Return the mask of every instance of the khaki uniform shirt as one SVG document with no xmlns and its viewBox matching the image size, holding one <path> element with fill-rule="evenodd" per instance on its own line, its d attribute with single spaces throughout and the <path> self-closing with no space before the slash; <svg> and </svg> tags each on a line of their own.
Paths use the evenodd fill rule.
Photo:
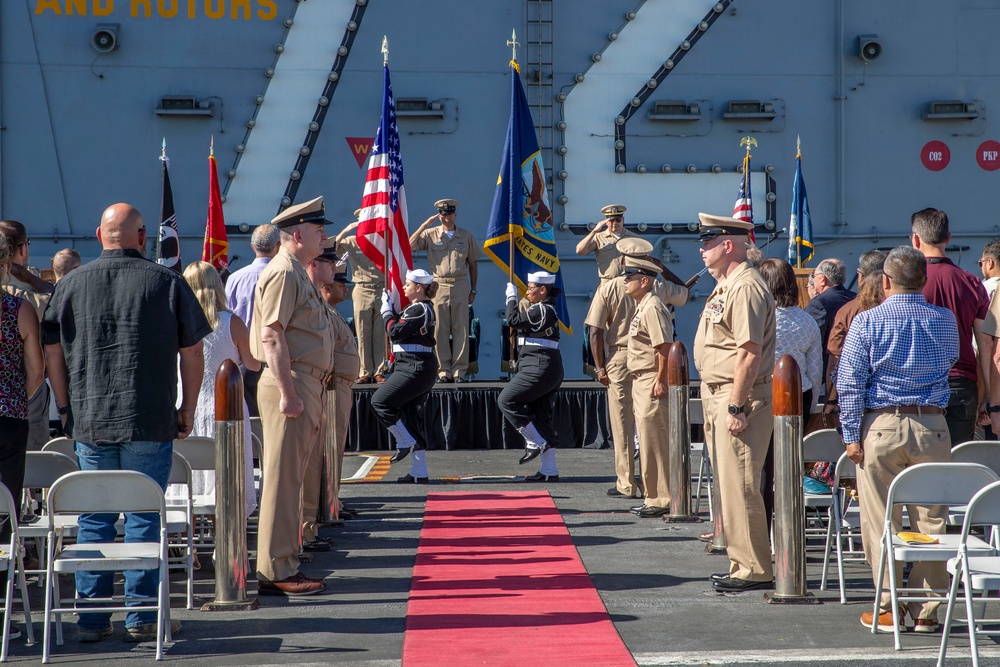
<svg viewBox="0 0 1000 667">
<path fill-rule="evenodd" d="M 307 366 L 318 371 L 327 372 L 334 368 L 334 329 L 328 307 L 313 285 L 300 261 L 285 248 L 281 247 L 276 255 L 266 266 L 260 276 L 256 288 L 252 320 L 258 324 L 251 328 L 251 351 L 254 357 L 262 362 L 266 362 L 261 336 L 261 326 L 277 323 L 283 327 L 290 359 L 294 371 L 296 365 Z"/>
<path fill-rule="evenodd" d="M 346 378 L 355 381 L 359 376 L 361 364 L 357 346 L 353 333 L 339 312 L 327 305 L 330 312 L 335 341 L 334 346 L 334 369 L 337 376 Z"/>
<path fill-rule="evenodd" d="M 627 367 L 630 372 L 635 373 L 658 370 L 659 365 L 657 347 L 665 343 L 670 344 L 674 338 L 673 330 L 666 304 L 651 290 L 637 306 L 635 313 L 629 321 Z"/>
<path fill-rule="evenodd" d="M 729 276 L 720 281 L 707 301 L 699 322 L 694 345 L 694 359 L 701 381 L 708 384 L 721 384 L 734 382 L 735 363 L 738 347 L 750 341 L 761 345 L 761 361 L 756 380 L 772 374 L 775 345 L 775 307 L 773 298 L 760 274 L 745 261 Z"/>
<path fill-rule="evenodd" d="M 584 253 L 594 252 L 598 265 L 598 272 L 601 279 L 606 280 L 616 277 L 622 272 L 616 260 L 621 256 L 615 245 L 621 238 L 636 237 L 636 234 L 623 229 L 621 236 L 616 236 L 606 229 L 593 236 Z"/>
<path fill-rule="evenodd" d="M 627 345 L 627 337 L 633 316 L 636 310 L 636 302 L 626 294 L 624 276 L 619 276 L 612 279 L 604 281 L 598 287 L 584 323 L 584 325 L 605 330 L 604 341 L 607 349 Z M 665 304 L 681 306 L 688 302 L 689 289 L 655 278 L 652 292 Z"/>
<path fill-rule="evenodd" d="M 430 272 L 437 278 L 464 278 L 468 276 L 468 265 L 480 257 L 481 251 L 473 234 L 464 228 L 456 227 L 453 236 L 449 239 L 443 224 L 426 229 L 417 236 L 416 241 L 410 249 L 414 251 L 426 250 Z"/>
<path fill-rule="evenodd" d="M 355 235 L 349 235 L 338 243 L 336 250 L 339 256 L 348 253 L 348 259 L 351 269 L 351 279 L 353 283 L 369 285 L 373 284 L 382 286 L 384 282 L 384 274 L 379 270 L 368 256 L 360 249 Z"/>
</svg>

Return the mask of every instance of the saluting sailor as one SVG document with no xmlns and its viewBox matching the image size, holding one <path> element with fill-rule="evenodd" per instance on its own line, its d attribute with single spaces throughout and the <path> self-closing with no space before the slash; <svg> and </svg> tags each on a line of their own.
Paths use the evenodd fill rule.
<svg viewBox="0 0 1000 667">
<path fill-rule="evenodd" d="M 505 417 L 525 438 L 526 448 L 518 463 L 524 464 L 538 456 L 542 457 L 540 471 L 532 476 L 526 477 L 525 481 L 559 481 L 554 448 L 558 439 L 552 421 L 552 407 L 554 395 L 564 377 L 561 354 L 558 349 L 559 325 L 554 301 L 559 289 L 554 287 L 556 277 L 549 272 L 529 273 L 526 295 L 528 306 L 523 310 L 519 309 L 516 286 L 508 282 L 506 293 L 506 316 L 509 327 L 518 333 L 518 349 L 517 372 L 498 397 L 498 405 Z"/>
<path fill-rule="evenodd" d="M 576 254 L 582 256 L 594 252 L 598 266 L 598 272 L 602 282 L 619 276 L 621 271 L 619 259 L 620 253 L 616 246 L 620 239 L 637 236 L 624 229 L 624 214 L 627 210 L 624 205 L 613 204 L 602 207 L 601 212 L 606 218 L 595 224 L 594 228 L 576 245 Z"/>
<path fill-rule="evenodd" d="M 427 271 L 419 269 L 407 271 L 403 291 L 410 303 L 401 313 L 397 312 L 392 295 L 387 291 L 383 292 L 381 312 L 395 359 L 393 370 L 387 381 L 380 385 L 372 397 L 371 406 L 377 418 L 396 437 L 397 451 L 390 460 L 399 462 L 413 451 L 409 473 L 396 480 L 401 483 L 428 483 L 429 477 L 426 461 L 426 441 L 423 434 L 421 408 L 436 380 L 437 360 L 434 353 L 435 318 L 432 300 L 437 291 L 438 285 Z"/>
</svg>

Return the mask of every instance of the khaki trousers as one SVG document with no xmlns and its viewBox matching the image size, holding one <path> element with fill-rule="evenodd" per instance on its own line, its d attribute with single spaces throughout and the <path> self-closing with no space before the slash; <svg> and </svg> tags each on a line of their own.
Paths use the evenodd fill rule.
<svg viewBox="0 0 1000 667">
<path fill-rule="evenodd" d="M 656 379 L 656 371 L 647 371 L 633 376 L 632 385 L 632 395 L 634 408 L 635 424 L 638 430 L 642 479 L 646 505 L 654 507 L 669 507 L 670 497 L 668 488 L 669 476 L 668 443 L 668 402 L 666 397 L 658 399 L 652 395 Z"/>
<path fill-rule="evenodd" d="M 292 370 L 292 375 L 296 391 L 304 404 L 303 414 L 293 419 L 282 415 L 279 410 L 281 395 L 269 368 L 265 370 L 257 387 L 264 439 L 263 456 L 263 485 L 261 497 L 258 534 L 257 574 L 259 580 L 279 581 L 298 573 L 301 541 L 303 487 L 309 462 L 315 451 L 321 450 L 324 430 L 326 392 L 318 379 Z"/>
<path fill-rule="evenodd" d="M 360 376 L 374 376 L 385 361 L 386 334 L 382 316 L 380 314 L 382 288 L 378 285 L 356 284 L 352 291 L 353 313 L 361 365 Z"/>
<path fill-rule="evenodd" d="M 632 376 L 626 367 L 627 348 L 623 346 L 609 351 L 605 361 L 605 368 L 609 381 L 607 392 L 609 415 L 613 441 L 616 478 L 616 487 L 619 492 L 629 497 L 634 496 L 636 491 L 634 478 L 635 472 L 633 452 L 634 448 L 635 418 L 633 407 L 633 385 Z"/>
<path fill-rule="evenodd" d="M 334 393 L 336 410 L 336 420 L 335 429 L 338 455 L 336 459 L 336 466 L 334 482 L 337 493 L 337 501 L 338 512 L 340 507 L 339 497 L 343 467 L 343 462 L 350 419 L 350 415 L 353 404 L 353 379 L 337 376 Z"/>
<path fill-rule="evenodd" d="M 746 430 L 734 437 L 726 427 L 732 383 L 718 385 L 714 394 L 705 383 L 700 386 L 705 419 L 704 425 L 706 438 L 715 454 L 712 464 L 721 499 L 723 522 L 730 565 L 730 577 L 753 581 L 771 581 L 773 574 L 768 526 L 761 491 L 761 474 L 773 429 L 772 390 L 771 381 L 752 386 L 748 403 L 748 424 Z"/>
<path fill-rule="evenodd" d="M 439 289 L 433 301 L 436 321 L 435 335 L 439 374 L 454 378 L 463 376 L 467 373 L 469 364 L 469 299 L 471 288 L 468 278 L 460 278 L 456 283 L 439 282 Z"/>
<path fill-rule="evenodd" d="M 864 466 L 858 470 L 858 486 L 862 536 L 866 559 L 872 568 L 874 582 L 880 556 L 888 490 L 894 478 L 906 468 L 919 463 L 951 461 L 951 443 L 947 421 L 943 415 L 908 415 L 865 413 L 860 432 L 864 455 Z M 912 531 L 928 534 L 941 534 L 945 532 L 946 506 L 926 506 L 906 505 Z M 948 588 L 949 580 L 945 562 L 925 562 L 914 563 L 906 584 L 907 588 Z M 907 604 L 912 618 L 936 619 L 939 602 Z M 901 530 L 902 506 L 896 505 L 892 517 L 893 532 Z M 885 592 L 879 605 L 884 612 L 891 609 L 889 592 Z M 896 561 L 896 582 L 902 583 L 902 562 Z M 883 579 L 883 591 L 887 590 L 889 583 L 888 570 Z"/>
</svg>

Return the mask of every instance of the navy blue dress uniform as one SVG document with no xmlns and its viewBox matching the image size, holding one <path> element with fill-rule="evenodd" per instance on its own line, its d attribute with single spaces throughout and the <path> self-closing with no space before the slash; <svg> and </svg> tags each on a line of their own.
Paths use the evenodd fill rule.
<svg viewBox="0 0 1000 667">
<path fill-rule="evenodd" d="M 558 349 L 559 333 L 558 317 L 554 305 L 554 275 L 546 272 L 528 273 L 529 304 L 526 310 L 519 309 L 516 288 L 508 282 L 506 304 L 507 325 L 517 333 L 518 352 L 517 372 L 498 397 L 498 405 L 505 417 L 525 439 L 526 449 L 519 462 L 523 464 L 541 455 L 541 469 L 535 475 L 527 477 L 525 481 L 558 481 L 554 447 L 557 440 L 557 435 L 552 422 L 552 408 L 554 395 L 564 377 L 561 354 Z M 541 286 L 546 289 L 545 298 L 536 301 L 533 296 Z"/>
<path fill-rule="evenodd" d="M 435 319 L 433 302 L 429 299 L 437 289 L 432 277 L 427 271 L 421 269 L 406 272 L 407 285 L 404 290 L 415 289 L 419 299 L 407 294 L 412 301 L 401 313 L 397 313 L 390 294 L 384 292 L 381 312 L 395 359 L 391 375 L 375 392 L 371 400 L 371 407 L 377 418 L 396 439 L 397 451 L 391 459 L 392 463 L 401 460 L 414 450 L 409 473 L 396 481 L 403 483 L 427 483 L 429 477 L 425 458 L 427 445 L 423 434 L 421 409 L 436 380 L 438 363 L 435 354 Z"/>
</svg>

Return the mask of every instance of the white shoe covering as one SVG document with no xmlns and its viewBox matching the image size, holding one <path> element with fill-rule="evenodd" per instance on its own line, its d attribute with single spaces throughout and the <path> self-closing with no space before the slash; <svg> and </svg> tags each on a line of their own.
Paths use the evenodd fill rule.
<svg viewBox="0 0 1000 667">
<path fill-rule="evenodd" d="M 416 478 L 425 478 L 429 476 L 426 460 L 426 450 L 414 450 L 411 455 L 411 464 L 409 474 L 410 475 Z"/>
<path fill-rule="evenodd" d="M 396 445 L 397 449 L 404 449 L 409 448 L 416 444 L 416 442 L 412 435 L 408 432 L 401 419 L 394 424 L 388 427 L 389 432 L 396 438 Z"/>
<path fill-rule="evenodd" d="M 556 453 L 554 448 L 549 448 L 540 455 L 541 464 L 539 472 L 544 475 L 551 476 L 558 476 L 559 474 L 556 462 Z"/>
<path fill-rule="evenodd" d="M 535 426 L 531 422 L 525 426 L 517 429 L 520 434 L 524 437 L 527 448 L 536 449 L 540 449 L 547 444 L 544 438 L 540 435 Z"/>
</svg>

